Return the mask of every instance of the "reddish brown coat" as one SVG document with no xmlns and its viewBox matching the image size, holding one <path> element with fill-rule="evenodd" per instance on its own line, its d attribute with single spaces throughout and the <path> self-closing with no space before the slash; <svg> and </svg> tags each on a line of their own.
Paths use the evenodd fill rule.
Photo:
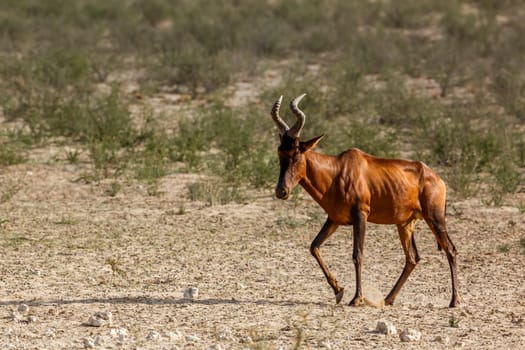
<svg viewBox="0 0 525 350">
<path fill-rule="evenodd" d="M 350 304 L 357 305 L 364 299 L 361 284 L 361 272 L 366 222 L 396 225 L 406 258 L 405 266 L 397 282 L 385 299 L 385 304 L 392 304 L 401 288 L 419 260 L 419 256 L 413 234 L 417 219 L 424 219 L 434 234 L 439 248 L 445 251 L 449 264 L 452 283 L 452 292 L 451 307 L 457 306 L 460 301 L 457 285 L 456 250 L 448 235 L 445 222 L 446 185 L 438 175 L 422 162 L 397 159 L 390 159 L 375 157 L 353 147 L 337 156 L 330 156 L 313 151 L 322 136 L 304 142 L 300 141 L 300 135 L 305 119 L 304 113 L 297 107 L 304 94 L 291 102 L 291 108 L 299 121 L 290 129 L 279 116 L 279 109 L 282 99 L 277 100 L 272 109 L 272 116 L 280 131 L 281 144 L 278 149 L 280 164 L 280 174 L 275 193 L 278 198 L 287 199 L 293 188 L 299 183 L 325 211 L 328 217 L 323 227 L 312 243 L 310 251 L 316 259 L 335 294 L 337 304 L 342 299 L 344 291 L 322 258 L 319 249 L 323 242 L 331 236 L 340 225 L 353 225 L 354 241 L 353 258 L 356 274 L 356 293 Z"/>
</svg>

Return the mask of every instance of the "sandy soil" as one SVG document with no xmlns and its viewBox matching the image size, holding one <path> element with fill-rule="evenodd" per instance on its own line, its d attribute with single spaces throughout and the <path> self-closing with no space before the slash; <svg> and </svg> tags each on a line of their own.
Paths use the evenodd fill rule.
<svg viewBox="0 0 525 350">
<path fill-rule="evenodd" d="M 186 184 L 196 180 L 193 174 L 174 174 L 163 179 L 158 196 L 149 196 L 144 186 L 134 182 L 124 183 L 115 198 L 108 195 L 110 181 L 91 185 L 79 180 L 88 164 L 70 165 L 64 159 L 65 151 L 52 146 L 32 152 L 30 162 L 0 170 L 0 187 L 3 200 L 0 206 L 0 349 L 80 349 L 92 346 L 102 349 L 243 349 L 315 348 L 342 349 L 445 349 L 459 347 L 468 349 L 525 348 L 525 257 L 518 242 L 525 232 L 525 217 L 518 207 L 488 208 L 477 200 L 449 203 L 448 225 L 451 236 L 459 251 L 459 275 L 463 306 L 449 310 L 450 279 L 445 255 L 437 250 L 432 234 L 421 221 L 417 227 L 416 237 L 422 260 L 399 295 L 394 307 L 347 307 L 354 289 L 354 271 L 351 259 L 351 228 L 342 228 L 322 247 L 322 253 L 347 291 L 341 305 L 335 305 L 335 298 L 307 247 L 324 222 L 324 213 L 303 193 L 300 200 L 283 202 L 272 198 L 272 188 L 253 194 L 251 202 L 210 207 L 186 199 Z M 404 258 L 395 227 L 370 225 L 366 238 L 364 271 L 365 293 L 386 295 L 402 270 Z M 399 332 L 411 327 L 422 333 L 421 340 L 411 343 L 401 342 L 398 335 L 384 335 L 373 331 L 379 319 L 392 322 Z M 110 311 L 113 319 L 98 328 L 87 324 L 95 313 Z M 184 291 L 191 287 L 199 288 L 199 296 L 192 300 L 184 298 Z"/>
<path fill-rule="evenodd" d="M 146 185 L 119 179 L 120 189 L 115 197 L 110 195 L 113 180 L 87 184 L 82 175 L 90 171 L 88 162 L 72 165 L 66 161 L 67 148 L 51 145 L 31 152 L 28 162 L 0 170 L 0 349 L 229 349 L 435 349 L 464 348 L 468 349 L 525 348 L 525 256 L 519 243 L 525 233 L 524 192 L 509 201 L 516 206 L 493 208 L 484 206 L 479 199 L 449 202 L 448 226 L 451 237 L 459 251 L 460 308 L 449 310 L 450 278 L 448 264 L 443 253 L 438 251 L 432 234 L 423 222 L 417 223 L 416 238 L 422 259 L 398 296 L 394 306 L 381 308 L 347 306 L 354 292 L 351 227 L 341 228 L 320 250 L 346 291 L 342 304 L 336 306 L 333 294 L 308 248 L 325 220 L 325 214 L 303 191 L 297 199 L 284 202 L 273 198 L 273 188 L 252 194 L 246 203 L 210 207 L 188 199 L 186 186 L 199 179 L 197 174 L 174 174 L 163 178 L 156 195 L 150 196 Z M 404 258 L 395 227 L 368 225 L 363 273 L 366 296 L 379 301 L 394 284 L 403 268 Z M 421 340 L 414 342 L 402 342 L 398 334 L 386 335 L 374 331 L 379 320 L 391 321 L 399 333 L 408 328 L 421 332 Z M 230 105 L 242 105 L 256 98 L 249 83 L 241 83 L 241 88 L 232 87 Z M 110 312 L 112 320 L 101 320 L 97 327 L 93 325 L 93 315 Z M 150 102 L 180 108 L 161 95 Z M 270 70 L 260 84 L 274 83 L 277 74 Z M 198 288 L 199 295 L 192 300 L 184 295 L 189 288 Z"/>
</svg>

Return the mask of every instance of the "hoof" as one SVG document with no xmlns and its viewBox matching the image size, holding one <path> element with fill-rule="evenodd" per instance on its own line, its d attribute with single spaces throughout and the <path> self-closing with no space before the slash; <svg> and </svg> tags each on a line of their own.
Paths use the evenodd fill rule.
<svg viewBox="0 0 525 350">
<path fill-rule="evenodd" d="M 459 300 L 452 300 L 449 305 L 449 308 L 455 308 L 459 306 L 460 304 Z"/>
<path fill-rule="evenodd" d="M 342 288 L 336 295 L 336 304 L 339 304 L 343 297 L 344 293 L 344 288 Z"/>
<path fill-rule="evenodd" d="M 349 306 L 358 306 L 362 303 L 363 299 L 363 297 L 361 294 L 360 296 L 356 296 L 350 301 Z"/>
<path fill-rule="evenodd" d="M 394 300 L 389 298 L 385 298 L 384 301 L 384 305 L 389 305 L 389 306 L 393 305 L 394 301 Z"/>
</svg>

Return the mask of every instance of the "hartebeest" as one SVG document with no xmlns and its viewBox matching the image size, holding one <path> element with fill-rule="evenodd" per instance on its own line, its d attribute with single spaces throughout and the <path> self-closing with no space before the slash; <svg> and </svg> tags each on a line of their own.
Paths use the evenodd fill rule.
<svg viewBox="0 0 525 350">
<path fill-rule="evenodd" d="M 273 105 L 271 116 L 279 129 L 280 143 L 278 150 L 280 165 L 280 173 L 275 193 L 278 198 L 287 199 L 295 185 L 300 184 L 324 210 L 329 215 L 324 225 L 311 244 L 310 251 L 317 261 L 335 294 L 337 304 L 341 301 L 344 291 L 320 255 L 320 247 L 336 230 L 341 225 L 353 225 L 353 260 L 355 267 L 356 291 L 350 305 L 357 305 L 364 300 L 361 282 L 361 273 L 366 223 L 387 224 L 396 225 L 406 259 L 404 268 L 399 278 L 384 301 L 386 305 L 392 305 L 401 288 L 420 259 L 413 235 L 417 219 L 424 219 L 434 234 L 440 248 L 446 253 L 450 268 L 452 284 L 452 295 L 450 307 L 456 307 L 460 302 L 457 286 L 456 249 L 448 235 L 445 222 L 445 206 L 446 188 L 444 182 L 438 175 L 422 162 L 397 159 L 388 159 L 375 157 L 355 148 L 350 149 L 336 156 L 324 155 L 313 150 L 324 135 L 319 136 L 307 141 L 300 141 L 300 135 L 305 123 L 305 115 L 298 106 L 305 93 L 292 101 L 290 107 L 297 120 L 291 128 L 279 117 L 279 111 L 282 101 L 282 95 Z"/>
</svg>

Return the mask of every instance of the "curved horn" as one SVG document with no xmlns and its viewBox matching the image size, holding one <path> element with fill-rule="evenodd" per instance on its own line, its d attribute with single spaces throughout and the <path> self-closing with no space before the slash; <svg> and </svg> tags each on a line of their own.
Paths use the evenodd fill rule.
<svg viewBox="0 0 525 350">
<path fill-rule="evenodd" d="M 297 97 L 290 103 L 290 107 L 292 111 L 297 118 L 297 122 L 293 125 L 291 129 L 289 130 L 288 135 L 292 137 L 299 137 L 303 127 L 304 127 L 305 121 L 305 115 L 298 107 L 299 102 L 307 95 L 305 93 Z"/>
<path fill-rule="evenodd" d="M 272 118 L 278 127 L 279 131 L 279 133 L 281 136 L 283 135 L 290 129 L 286 123 L 280 118 L 279 114 L 279 110 L 282 102 L 283 96 L 281 95 L 277 101 L 274 104 L 272 108 L 271 113 Z"/>
</svg>

